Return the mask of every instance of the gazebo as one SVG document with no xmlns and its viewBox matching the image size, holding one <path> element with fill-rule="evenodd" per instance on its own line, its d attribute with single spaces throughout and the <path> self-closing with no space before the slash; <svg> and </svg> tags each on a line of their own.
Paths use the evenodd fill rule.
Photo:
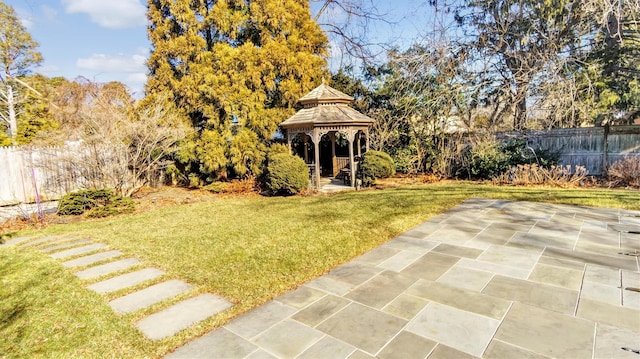
<svg viewBox="0 0 640 359">
<path fill-rule="evenodd" d="M 297 136 L 303 142 L 303 150 L 301 155 L 310 168 L 312 177 L 316 187 L 319 187 L 321 173 L 333 176 L 341 174 L 349 178 L 351 186 L 355 186 L 356 156 L 360 157 L 363 151 L 362 140 L 365 139 L 364 153 L 369 150 L 369 128 L 373 125 L 374 120 L 348 106 L 354 98 L 327 85 L 323 82 L 322 84 L 303 97 L 299 101 L 303 108 L 279 125 L 286 131 L 289 150 L 293 150 L 292 143 Z M 336 156 L 336 141 L 339 135 L 348 141 L 348 157 Z M 324 151 L 323 156 L 330 155 L 330 161 L 325 158 L 321 163 L 321 152 L 320 142 L 330 140 L 330 151 Z M 313 160 L 310 159 L 308 145 L 309 140 L 313 143 Z M 325 168 L 321 168 L 321 164 L 325 164 Z"/>
</svg>

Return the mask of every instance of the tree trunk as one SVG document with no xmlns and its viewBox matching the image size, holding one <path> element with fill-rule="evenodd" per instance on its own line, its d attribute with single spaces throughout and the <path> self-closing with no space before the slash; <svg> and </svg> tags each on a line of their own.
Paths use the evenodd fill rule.
<svg viewBox="0 0 640 359">
<path fill-rule="evenodd" d="M 12 144 L 15 146 L 17 143 L 16 139 L 17 135 L 17 121 L 15 107 L 15 100 L 13 90 L 11 84 L 7 84 L 7 104 L 9 121 L 8 136 L 12 140 Z"/>
<path fill-rule="evenodd" d="M 517 82 L 516 85 L 515 111 L 514 116 L 514 130 L 519 131 L 524 129 L 526 123 L 527 115 L 527 84 L 523 82 Z"/>
</svg>

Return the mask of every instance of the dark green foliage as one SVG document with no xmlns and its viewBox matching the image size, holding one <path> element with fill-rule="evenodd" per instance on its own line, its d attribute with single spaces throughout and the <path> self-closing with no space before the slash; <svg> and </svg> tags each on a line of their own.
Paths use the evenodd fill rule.
<svg viewBox="0 0 640 359">
<path fill-rule="evenodd" d="M 276 153 L 269 158 L 267 170 L 266 187 L 269 193 L 275 195 L 293 195 L 307 188 L 309 183 L 309 169 L 302 158 L 286 153 Z"/>
<path fill-rule="evenodd" d="M 373 184 L 376 179 L 383 178 L 387 178 L 393 176 L 395 173 L 395 165 L 393 160 L 387 153 L 380 151 L 372 151 L 365 153 L 359 167 L 358 178 L 362 180 L 363 186 L 369 186 Z"/>
<path fill-rule="evenodd" d="M 456 165 L 456 173 L 458 177 L 473 179 L 491 179 L 503 173 L 513 166 L 528 164 L 536 164 L 544 168 L 548 168 L 556 164 L 559 158 L 559 154 L 540 148 L 534 148 L 528 145 L 526 141 L 522 139 L 499 141 L 494 140 L 482 141 L 468 145 L 460 159 Z"/>
<path fill-rule="evenodd" d="M 117 195 L 110 189 L 88 189 L 67 194 L 60 199 L 58 206 L 58 215 L 80 215 L 86 213 L 88 217 L 100 218 L 119 214 L 132 212 L 134 208 L 134 201 L 130 198 Z"/>
</svg>

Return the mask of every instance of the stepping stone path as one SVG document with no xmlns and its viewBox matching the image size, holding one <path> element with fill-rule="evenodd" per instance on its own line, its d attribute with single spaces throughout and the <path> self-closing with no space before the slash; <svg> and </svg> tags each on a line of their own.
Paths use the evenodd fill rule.
<svg viewBox="0 0 640 359">
<path fill-rule="evenodd" d="M 135 271 L 117 275 L 115 273 L 138 267 L 142 267 L 143 263 L 135 258 L 117 258 L 123 256 L 123 252 L 116 250 L 108 250 L 108 245 L 101 243 L 94 243 L 92 239 L 73 236 L 48 236 L 36 239 L 31 236 L 10 239 L 3 245 L 14 245 L 34 248 L 48 254 L 51 258 L 63 260 L 62 265 L 72 270 L 82 267 L 88 267 L 74 273 L 79 279 L 88 280 L 104 277 L 106 279 L 87 285 L 87 288 L 101 294 L 107 294 L 150 283 L 165 275 L 165 271 L 155 268 L 141 268 Z M 150 340 L 160 340 L 174 335 L 180 331 L 200 322 L 232 307 L 232 303 L 217 295 L 207 293 L 184 299 L 138 321 L 135 325 Z M 181 280 L 170 279 L 126 294 L 108 303 L 118 315 L 132 313 L 185 294 L 195 287 Z"/>
</svg>

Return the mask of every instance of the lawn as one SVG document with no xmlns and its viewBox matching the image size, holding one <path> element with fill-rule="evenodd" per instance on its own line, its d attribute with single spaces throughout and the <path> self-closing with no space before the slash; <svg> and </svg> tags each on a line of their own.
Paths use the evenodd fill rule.
<svg viewBox="0 0 640 359">
<path fill-rule="evenodd" d="M 550 202 L 640 210 L 640 196 L 637 190 L 567 189 L 508 187 L 449 182 L 444 183 L 314 196 L 281 198 L 253 197 L 220 198 L 210 201 L 168 207 L 133 215 L 62 225 L 52 225 L 36 233 L 42 235 L 67 233 L 92 238 L 167 272 L 166 278 L 178 278 L 195 285 L 196 291 L 219 294 L 236 304 L 232 309 L 165 340 L 151 342 L 136 331 L 132 324 L 150 311 L 118 316 L 111 311 L 104 298 L 82 287 L 86 285 L 57 262 L 29 248 L 0 247 L 0 272 L 2 276 L 0 290 L 0 357 L 129 357 L 160 356 L 192 338 L 203 334 L 236 316 L 329 270 L 381 244 L 408 229 L 473 197 Z"/>
</svg>

